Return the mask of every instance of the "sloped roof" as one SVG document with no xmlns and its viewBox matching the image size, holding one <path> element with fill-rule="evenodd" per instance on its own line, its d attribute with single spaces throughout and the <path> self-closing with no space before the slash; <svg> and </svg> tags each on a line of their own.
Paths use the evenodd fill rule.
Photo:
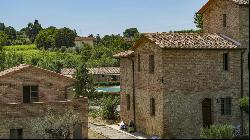
<svg viewBox="0 0 250 140">
<path fill-rule="evenodd" d="M 112 56 L 117 58 L 124 57 L 122 58 L 133 56 L 134 52 L 135 51 L 129 50 L 127 51 L 121 52 L 117 54 L 116 54 Z"/>
<path fill-rule="evenodd" d="M 52 77 L 53 76 L 54 76 L 66 79 L 67 80 L 75 80 L 77 79 L 67 77 L 61 74 L 45 69 L 35 66 L 26 64 L 21 64 L 21 65 L 14 67 L 10 68 L 0 72 L 0 80 L 1 78 L 1 77 L 8 76 L 18 72 L 21 72 L 31 68 L 33 68 L 46 73 L 50 73 Z"/>
<path fill-rule="evenodd" d="M 201 14 L 203 13 L 207 10 L 210 5 L 214 0 L 210 0 L 197 12 Z M 230 0 L 236 4 L 241 5 L 249 5 L 249 0 Z"/>
<path fill-rule="evenodd" d="M 112 75 L 119 75 L 120 73 L 120 68 L 118 67 L 102 67 L 98 68 L 90 68 L 89 71 L 90 74 L 97 74 Z"/>
<path fill-rule="evenodd" d="M 98 74 L 102 75 L 100 74 L 107 75 L 120 75 L 120 68 L 118 67 L 101 67 L 97 68 L 89 68 L 88 71 L 89 69 L 89 74 Z M 61 74 L 66 75 L 72 75 L 76 73 L 76 69 L 70 68 L 65 68 L 61 70 Z"/>
<path fill-rule="evenodd" d="M 75 41 L 83 41 L 90 40 L 94 40 L 94 38 L 92 37 L 77 37 L 76 36 Z"/>
<path fill-rule="evenodd" d="M 207 34 L 189 33 L 147 33 L 143 34 L 143 38 L 145 38 L 154 43 L 161 48 L 176 49 L 241 49 L 240 43 L 230 38 L 225 36 L 225 35 L 213 33 L 214 34 Z M 132 48 L 134 49 L 140 45 L 140 44 L 141 43 L 137 44 Z"/>
<path fill-rule="evenodd" d="M 61 70 L 61 74 L 66 75 L 72 75 L 76 73 L 76 69 L 72 68 L 64 68 Z"/>
</svg>

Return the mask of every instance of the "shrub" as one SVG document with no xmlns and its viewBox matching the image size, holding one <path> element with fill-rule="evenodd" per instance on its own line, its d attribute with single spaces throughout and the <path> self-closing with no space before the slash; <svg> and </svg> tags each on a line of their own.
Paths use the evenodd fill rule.
<svg viewBox="0 0 250 140">
<path fill-rule="evenodd" d="M 96 81 L 95 86 L 119 86 L 120 84 L 120 82 L 97 82 Z"/>
<path fill-rule="evenodd" d="M 201 129 L 200 137 L 203 139 L 232 139 L 233 137 L 234 130 L 233 126 L 229 125 L 211 125 L 210 128 L 205 128 Z"/>
<path fill-rule="evenodd" d="M 240 102 L 240 106 L 242 109 L 244 111 L 248 113 L 249 113 L 249 97 L 245 97 L 241 99 Z"/>
<path fill-rule="evenodd" d="M 118 118 L 118 114 L 116 110 L 117 106 L 118 104 L 119 106 L 120 99 L 119 97 L 113 96 L 106 96 L 108 97 L 104 97 L 101 104 L 101 114 L 102 118 L 109 120 L 114 120 Z"/>
</svg>

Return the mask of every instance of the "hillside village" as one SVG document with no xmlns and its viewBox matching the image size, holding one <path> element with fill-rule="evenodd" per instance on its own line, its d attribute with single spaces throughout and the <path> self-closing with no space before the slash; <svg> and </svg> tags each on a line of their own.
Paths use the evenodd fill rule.
<svg viewBox="0 0 250 140">
<path fill-rule="evenodd" d="M 91 35 L 84 37 L 78 36 L 76 31 L 65 27 L 59 29 L 55 27 L 42 28 L 37 19 L 34 23 L 29 23 L 27 27 L 17 31 L 11 26 L 7 27 L 0 22 L 0 139 L 177 139 L 249 139 L 249 0 L 209 0 L 206 4 L 198 9 L 195 18 L 198 30 L 188 30 L 165 32 L 141 33 L 135 28 L 126 29 L 122 35 L 107 35 L 103 37 Z"/>
</svg>

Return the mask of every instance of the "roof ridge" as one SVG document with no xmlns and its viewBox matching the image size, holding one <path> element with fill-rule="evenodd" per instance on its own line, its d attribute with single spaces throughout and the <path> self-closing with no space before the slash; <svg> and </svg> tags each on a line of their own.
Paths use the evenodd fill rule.
<svg viewBox="0 0 250 140">
<path fill-rule="evenodd" d="M 59 73 L 57 73 L 53 71 L 46 69 L 36 66 L 35 66 L 28 64 L 19 64 L 21 65 L 17 66 L 4 70 L 5 71 L 0 72 L 0 77 L 10 74 L 14 72 L 17 72 L 30 67 L 36 68 L 47 72 L 53 73 L 54 75 L 61 76 L 68 79 L 68 78 L 71 79 L 77 80 L 74 78 L 70 78 Z"/>
</svg>

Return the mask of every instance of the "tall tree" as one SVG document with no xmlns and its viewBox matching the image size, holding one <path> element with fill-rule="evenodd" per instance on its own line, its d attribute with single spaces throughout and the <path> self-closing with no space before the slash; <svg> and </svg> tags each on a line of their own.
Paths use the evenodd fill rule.
<svg viewBox="0 0 250 140">
<path fill-rule="evenodd" d="M 0 46 L 2 46 L 7 45 L 8 41 L 8 36 L 5 32 L 1 31 L 0 32 Z"/>
<path fill-rule="evenodd" d="M 8 36 L 8 38 L 12 41 L 16 39 L 17 37 L 17 33 L 15 29 L 13 27 L 9 26 L 5 28 L 4 31 Z"/>
<path fill-rule="evenodd" d="M 91 97 L 91 96 L 94 92 L 95 90 L 93 86 L 93 82 L 92 78 L 89 74 L 89 72 L 87 68 L 86 67 L 85 63 L 83 63 L 77 68 L 76 77 L 77 81 L 75 85 L 76 92 L 76 96 L 80 96 Z"/>
<path fill-rule="evenodd" d="M 2 46 L 0 46 L 0 71 L 4 70 L 5 68 L 5 54 Z"/>
<path fill-rule="evenodd" d="M 70 47 L 74 47 L 75 45 L 74 40 L 75 42 L 75 37 L 77 36 L 76 32 L 68 28 L 65 27 L 60 29 L 56 32 L 55 37 L 55 45 L 57 48 L 61 48 L 63 46 Z"/>
<path fill-rule="evenodd" d="M 43 30 L 36 36 L 35 43 L 38 48 L 42 48 L 46 50 L 50 48 L 55 48 L 55 35 L 57 31 L 58 30 L 54 27 L 50 27 L 48 28 Z"/>
<path fill-rule="evenodd" d="M 123 36 L 126 37 L 131 38 L 129 37 L 133 37 L 137 34 L 139 34 L 138 30 L 136 29 L 138 28 L 128 28 L 130 29 L 126 29 L 123 33 Z"/>
<path fill-rule="evenodd" d="M 202 30 L 203 28 L 203 18 L 202 14 L 196 13 L 194 17 L 194 22 L 196 25 L 196 27 Z"/>
<path fill-rule="evenodd" d="M 37 19 L 36 21 L 35 19 L 34 24 L 30 23 L 28 23 L 28 27 L 26 27 L 25 32 L 26 30 L 26 34 L 29 38 L 32 43 L 34 42 L 36 37 L 38 34 L 42 29 L 41 23 L 40 25 Z"/>
<path fill-rule="evenodd" d="M 0 31 L 4 31 L 5 27 L 4 23 L 0 23 Z"/>
</svg>

